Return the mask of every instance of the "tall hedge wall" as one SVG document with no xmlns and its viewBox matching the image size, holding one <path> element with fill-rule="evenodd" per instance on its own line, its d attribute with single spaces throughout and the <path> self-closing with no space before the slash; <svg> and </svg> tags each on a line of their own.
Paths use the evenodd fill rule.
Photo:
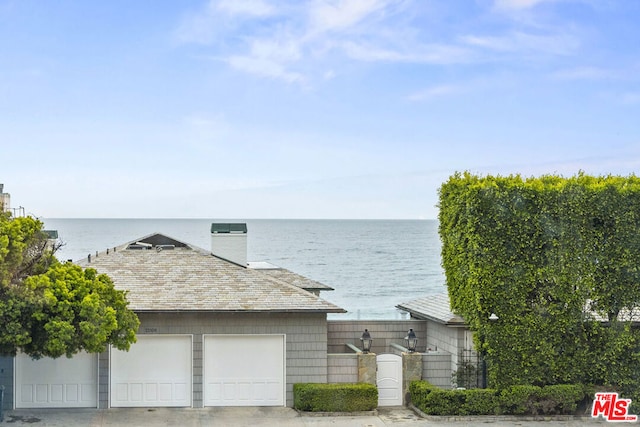
<svg viewBox="0 0 640 427">
<path fill-rule="evenodd" d="M 501 387 L 517 384 L 543 385 L 580 382 L 611 385 L 625 389 L 638 388 L 640 377 L 637 335 L 631 330 L 627 312 L 640 304 L 640 177 L 631 177 L 578 175 L 570 178 L 551 176 L 524 178 L 520 176 L 479 176 L 468 173 L 457 173 L 442 185 L 439 192 L 439 231 L 442 242 L 442 258 L 452 309 L 464 317 L 475 334 L 476 345 L 488 360 L 490 386 Z M 496 321 L 488 320 L 491 312 L 500 318 Z"/>
</svg>

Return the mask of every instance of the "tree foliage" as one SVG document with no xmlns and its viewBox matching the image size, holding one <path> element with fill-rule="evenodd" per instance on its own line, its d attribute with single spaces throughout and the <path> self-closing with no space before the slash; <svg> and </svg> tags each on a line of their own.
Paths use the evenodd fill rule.
<svg viewBox="0 0 640 427">
<path fill-rule="evenodd" d="M 0 214 L 0 325 L 0 354 L 15 355 L 19 350 L 35 358 L 70 356 L 80 351 L 101 352 L 110 344 L 121 350 L 128 350 L 131 343 L 135 342 L 135 333 L 139 325 L 138 317 L 128 307 L 126 293 L 115 289 L 109 277 L 105 275 L 98 275 L 94 269 L 84 269 L 71 263 L 60 263 L 54 256 L 55 248 L 47 245 L 47 236 L 42 230 L 43 223 L 33 217 L 12 218 L 7 214 Z"/>
<path fill-rule="evenodd" d="M 544 176 L 537 178 L 479 176 L 465 173 L 452 176 L 440 189 L 440 235 L 442 242 L 442 258 L 452 309 L 463 316 L 475 334 L 476 344 L 488 361 L 490 385 L 501 387 L 517 384 L 541 385 L 579 382 L 625 386 L 637 380 L 640 365 L 637 351 L 639 340 L 629 324 L 630 314 L 640 306 L 640 179 L 636 177 L 594 177 L 581 174 L 574 177 Z M 495 323 L 489 320 L 490 313 L 496 313 L 500 318 Z"/>
</svg>

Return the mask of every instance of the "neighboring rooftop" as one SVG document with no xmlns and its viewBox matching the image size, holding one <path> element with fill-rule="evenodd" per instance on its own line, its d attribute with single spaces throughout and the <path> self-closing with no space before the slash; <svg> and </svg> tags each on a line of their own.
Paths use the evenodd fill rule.
<svg viewBox="0 0 640 427">
<path fill-rule="evenodd" d="M 432 320 L 443 324 L 452 326 L 457 325 L 461 326 L 465 325 L 464 319 L 460 316 L 455 314 L 451 311 L 449 298 L 447 293 L 441 293 L 437 294 L 431 294 L 421 298 L 415 299 L 411 301 L 397 305 L 396 308 L 409 312 L 411 317 L 415 318 Z"/>
<path fill-rule="evenodd" d="M 409 312 L 412 318 L 432 320 L 444 324 L 454 326 L 461 326 L 466 325 L 462 317 L 451 312 L 449 298 L 447 293 L 441 293 L 428 295 L 408 302 L 397 305 L 396 308 Z M 617 318 L 621 321 L 629 321 L 636 324 L 640 323 L 640 308 L 632 310 L 622 309 Z M 607 322 L 607 318 L 599 314 L 592 310 L 588 301 L 584 309 L 593 319 L 599 322 Z"/>
<path fill-rule="evenodd" d="M 131 309 L 138 311 L 172 311 L 267 312 L 309 312 L 344 313 L 345 310 L 285 280 L 289 275 L 285 273 L 278 275 L 265 274 L 266 270 L 246 268 L 214 256 L 208 251 L 179 241 L 159 233 L 156 233 L 127 243 L 111 250 L 78 262 L 84 268 L 90 267 L 108 275 L 113 281 L 116 288 L 127 291 Z"/>
</svg>

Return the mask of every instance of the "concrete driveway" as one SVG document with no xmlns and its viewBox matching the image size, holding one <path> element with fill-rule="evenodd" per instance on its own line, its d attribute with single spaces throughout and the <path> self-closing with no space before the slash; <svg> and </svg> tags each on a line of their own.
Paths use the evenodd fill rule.
<svg viewBox="0 0 640 427">
<path fill-rule="evenodd" d="M 75 409 L 71 410 L 39 409 L 5 411 L 3 426 L 24 426 L 29 425 L 34 427 L 55 426 L 64 427 L 83 426 L 234 426 L 319 427 L 323 426 L 340 427 L 374 427 L 397 426 L 415 427 L 428 426 L 449 426 L 453 427 L 487 425 L 499 427 L 512 427 L 579 426 L 605 424 L 604 421 L 585 419 L 565 419 L 545 421 L 536 421 L 528 419 L 509 419 L 494 417 L 471 417 L 460 419 L 433 417 L 421 418 L 408 408 L 399 407 L 378 409 L 377 413 L 358 415 L 325 416 L 301 414 L 290 408 L 274 407 L 249 407 L 245 408 L 206 408 L 202 409 L 164 408 L 125 408 L 100 410 L 94 409 Z"/>
</svg>

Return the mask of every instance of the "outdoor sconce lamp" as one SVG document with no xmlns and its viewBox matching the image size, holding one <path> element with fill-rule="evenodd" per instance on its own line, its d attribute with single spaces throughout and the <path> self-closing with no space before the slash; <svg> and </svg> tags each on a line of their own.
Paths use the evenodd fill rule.
<svg viewBox="0 0 640 427">
<path fill-rule="evenodd" d="M 362 343 L 363 354 L 364 353 L 369 353 L 370 349 L 371 349 L 372 339 L 370 334 L 366 328 L 360 339 Z"/>
<path fill-rule="evenodd" d="M 410 328 L 406 337 L 405 338 L 406 344 L 409 351 L 410 353 L 415 352 L 417 345 L 418 340 L 416 335 L 412 328 Z"/>
<path fill-rule="evenodd" d="M 489 315 L 489 320 L 494 321 L 498 320 L 499 318 L 495 313 L 491 313 L 490 317 Z"/>
</svg>

